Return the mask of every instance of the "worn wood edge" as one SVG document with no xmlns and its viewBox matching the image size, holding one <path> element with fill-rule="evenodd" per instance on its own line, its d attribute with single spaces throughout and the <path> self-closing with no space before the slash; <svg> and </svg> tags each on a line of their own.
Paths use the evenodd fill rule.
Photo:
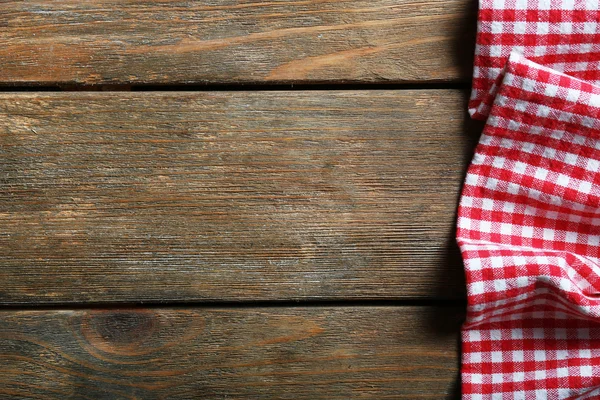
<svg viewBox="0 0 600 400">
<path fill-rule="evenodd" d="M 455 90 L 401 91 L 231 92 L 190 93 L 0 93 L 0 112 L 5 111 L 4 130 L 22 138 L 3 147 L 5 186 L 13 189 L 0 194 L 0 214 L 4 220 L 0 240 L 6 250 L 0 258 L 0 275 L 5 284 L 0 291 L 1 304 L 225 301 L 448 298 L 464 298 L 464 280 L 460 258 L 453 238 L 454 215 L 459 190 L 474 141 L 465 131 L 464 92 Z M 287 191 L 315 193 L 335 207 L 356 204 L 347 218 L 361 214 L 385 224 L 379 217 L 409 219 L 379 231 L 376 224 L 353 239 L 362 225 L 337 224 L 333 218 L 323 226 L 349 228 L 348 244 L 332 235 L 313 262 L 300 252 L 293 264 L 268 266 L 260 256 L 252 269 L 242 268 L 243 258 L 258 251 L 244 240 L 236 255 L 209 259 L 208 268 L 184 264 L 176 266 L 157 259 L 156 267 L 139 269 L 145 259 L 131 258 L 123 271 L 95 261 L 93 242 L 70 242 L 69 235 L 85 233 L 99 239 L 112 236 L 111 225 L 97 225 L 90 219 L 82 229 L 73 231 L 73 216 L 87 222 L 89 214 L 133 219 L 111 205 L 110 195 L 127 200 L 118 188 L 98 192 L 101 197 L 88 197 L 95 192 L 78 192 L 75 185 L 85 184 L 89 176 L 75 170 L 67 175 L 55 165 L 67 165 L 78 157 L 80 146 L 100 146 L 87 122 L 103 126 L 105 144 L 127 139 L 128 124 L 144 124 L 129 110 L 144 108 L 146 119 L 159 112 L 166 118 L 195 110 L 198 101 L 206 117 L 215 116 L 216 129 L 227 124 L 222 113 L 238 113 L 238 126 L 275 138 L 288 129 L 309 142 L 277 141 L 286 155 L 299 164 L 309 152 L 318 171 L 329 172 L 325 181 L 334 191 L 322 191 L 306 177 L 298 188 L 292 180 Z M 285 219 L 312 236 L 310 219 L 302 220 L 305 206 L 286 196 L 281 204 L 300 214 L 299 220 L 282 214 L 284 226 L 272 220 L 274 245 L 286 235 Z M 391 214 L 382 214 L 368 198 L 338 197 L 336 191 L 350 189 L 359 193 L 370 187 L 352 177 L 363 173 L 386 180 L 369 189 Z M 370 139 L 384 140 L 391 161 L 382 163 L 371 156 L 371 141 L 360 140 L 362 132 L 370 136 L 374 127 L 388 133 L 375 133 Z M 359 135 L 350 130 L 339 137 L 356 148 L 320 140 L 331 134 L 320 129 L 334 127 L 347 120 Z M 128 187 L 149 188 L 149 175 L 143 172 L 128 185 L 127 170 L 115 170 Z M 170 211 L 160 207 L 161 196 L 182 202 L 161 188 L 148 204 L 163 213 L 162 224 Z M 89 269 L 68 259 L 83 244 L 91 256 Z M 98 215 L 85 208 L 73 209 L 72 198 L 80 198 L 80 204 L 91 204 L 86 197 L 107 208 Z M 242 160 L 268 156 L 272 150 L 259 144 L 256 150 L 241 151 Z M 119 265 L 118 253 L 127 256 L 122 239 L 110 245 L 116 253 L 103 261 Z M 379 245 L 344 254 L 358 240 L 381 241 Z M 159 143 L 141 149 L 151 150 L 138 154 L 163 154 L 170 149 Z M 104 165 L 90 159 L 84 165 L 103 176 Z M 295 234 L 299 249 L 317 239 Z M 140 156 L 117 157 L 112 163 L 128 162 L 133 167 Z M 263 174 L 245 175 L 260 188 L 265 182 Z M 181 121 L 170 120 L 171 130 L 178 139 Z M 270 131 L 273 112 L 284 121 Z M 225 125 L 222 137 L 234 138 L 247 133 L 233 134 Z M 161 156 L 158 166 L 164 172 L 171 164 Z M 248 216 L 245 210 L 237 208 L 232 217 Z M 63 148 L 52 147 L 63 141 L 71 143 L 80 143 Z M 114 151 L 102 151 L 103 156 L 123 152 L 120 146 Z M 314 133 L 305 134 L 300 130 L 312 124 Z M 113 112 L 118 114 L 133 119 L 116 121 Z M 377 167 L 371 172 L 364 166 L 373 161 Z M 189 132 L 181 138 L 202 138 Z M 36 156 L 22 158 L 22 149 Z M 63 133 L 69 124 L 76 133 Z M 249 238 L 260 231 L 251 228 Z M 315 209 L 323 219 L 329 215 Z M 224 222 L 214 219 L 215 228 Z M 273 176 L 278 185 L 285 181 Z M 45 228 L 36 228 L 41 220 Z M 428 166 L 426 160 L 437 160 Z M 76 212 L 71 218 L 65 212 Z M 61 252 L 68 255 L 60 261 Z M 44 200 L 36 206 L 35 199 Z"/>
<path fill-rule="evenodd" d="M 102 0 L 87 2 L 55 1 L 6 2 L 0 17 L 0 86 L 59 85 L 237 84 L 385 83 L 466 82 L 470 80 L 476 19 L 476 2 L 472 0 L 378 0 L 262 2 L 250 3 L 219 0 L 210 5 L 203 1 L 182 1 L 177 3 L 157 1 L 129 2 Z"/>
<path fill-rule="evenodd" d="M 409 398 L 458 399 L 458 329 L 463 318 L 463 309 L 448 307 L 400 307 L 234 308 L 184 308 L 60 310 L 52 311 L 0 311 L 0 394 L 5 398 L 42 398 L 46 399 L 75 398 L 111 399 L 264 398 L 325 399 L 340 398 Z"/>
</svg>

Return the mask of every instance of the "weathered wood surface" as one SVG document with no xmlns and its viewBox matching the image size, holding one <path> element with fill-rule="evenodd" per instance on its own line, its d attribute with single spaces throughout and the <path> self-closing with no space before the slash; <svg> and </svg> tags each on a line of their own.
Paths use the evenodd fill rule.
<svg viewBox="0 0 600 400">
<path fill-rule="evenodd" d="M 476 0 L 346 0 L 235 1 L 225 0 L 191 1 L 148 1 L 100 0 L 84 1 L 59 0 L 55 1 L 3 1 L 0 17 L 0 85 L 111 84 L 235 83 L 408 82 L 469 80 L 475 23 Z"/>
<path fill-rule="evenodd" d="M 407 307 L 320 307 L 312 308 L 203 309 L 199 308 L 116 310 L 5 311 L 0 313 L 0 397 L 26 399 L 158 399 L 241 398 L 338 399 L 360 398 L 455 399 L 458 386 L 458 328 L 462 318 L 461 311 L 453 308 Z"/>
<path fill-rule="evenodd" d="M 459 298 L 464 296 L 463 270 L 453 237 L 457 199 L 473 141 L 464 131 L 464 93 L 455 91 L 198 92 L 194 93 L 0 93 L 0 303 L 226 300 Z"/>
</svg>

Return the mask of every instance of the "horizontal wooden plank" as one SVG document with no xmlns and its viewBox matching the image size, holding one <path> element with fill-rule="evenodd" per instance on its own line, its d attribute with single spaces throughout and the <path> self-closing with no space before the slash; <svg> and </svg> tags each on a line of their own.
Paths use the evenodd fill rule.
<svg viewBox="0 0 600 400">
<path fill-rule="evenodd" d="M 463 270 L 453 237 L 457 199 L 473 142 L 464 131 L 464 93 L 457 91 L 423 91 L 229 92 L 163 93 L 0 93 L 0 281 L 1 303 L 144 301 L 409 298 L 418 297 L 464 297 Z"/>
<path fill-rule="evenodd" d="M 199 1 L 145 0 L 132 2 L 123 0 L 97 0 L 78 2 L 69 0 L 37 1 L 4 1 L 0 15 L 0 84 L 18 85 L 37 84 L 61 84 L 276 83 L 468 81 L 472 57 L 476 4 L 475 0 L 335 0 L 249 1 L 221 0 Z"/>
<path fill-rule="evenodd" d="M 195 308 L 171 309 L 29 311 L 0 311 L 0 394 L 1 398 L 64 399 L 165 399 L 232 398 L 335 399 L 363 398 L 458 399 L 458 330 L 463 312 L 453 308 L 407 307 L 356 307 L 320 308 L 201 309 Z"/>
</svg>

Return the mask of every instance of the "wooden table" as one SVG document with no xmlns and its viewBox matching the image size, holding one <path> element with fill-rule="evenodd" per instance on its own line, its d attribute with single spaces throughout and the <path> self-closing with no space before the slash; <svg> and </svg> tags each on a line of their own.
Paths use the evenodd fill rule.
<svg viewBox="0 0 600 400">
<path fill-rule="evenodd" d="M 462 266 L 453 235 L 459 191 L 479 130 L 465 114 L 472 58 L 476 5 L 473 0 L 198 0 L 5 1 L 0 14 L 0 306 L 0 398 L 38 399 L 357 398 L 453 399 L 459 397 L 459 326 L 464 317 L 465 293 Z"/>
</svg>

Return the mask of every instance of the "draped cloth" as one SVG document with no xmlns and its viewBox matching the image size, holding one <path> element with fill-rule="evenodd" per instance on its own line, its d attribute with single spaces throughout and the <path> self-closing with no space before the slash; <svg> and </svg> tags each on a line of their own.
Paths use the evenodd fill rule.
<svg viewBox="0 0 600 400">
<path fill-rule="evenodd" d="M 465 265 L 468 299 L 467 319 L 462 330 L 462 381 L 463 399 L 600 399 L 600 85 L 600 44 L 598 1 L 534 1 L 482 0 L 480 4 L 473 87 L 469 110 L 473 117 L 487 121 L 466 178 L 458 212 L 457 237 Z"/>
</svg>

